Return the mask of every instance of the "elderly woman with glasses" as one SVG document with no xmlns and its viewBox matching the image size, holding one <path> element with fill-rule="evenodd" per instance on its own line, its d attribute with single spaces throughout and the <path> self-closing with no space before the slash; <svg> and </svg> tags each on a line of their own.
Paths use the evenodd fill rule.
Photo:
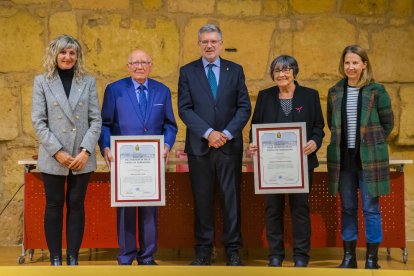
<svg viewBox="0 0 414 276">
<path fill-rule="evenodd" d="M 276 85 L 259 92 L 251 124 L 258 124 L 281 123 L 306 122 L 307 141 L 302 150 L 308 159 L 308 173 L 309 185 L 311 188 L 313 170 L 318 166 L 317 151 L 321 146 L 324 135 L 324 123 L 318 91 L 302 86 L 296 80 L 299 70 L 298 64 L 294 57 L 286 55 L 281 55 L 274 59 L 270 67 L 270 76 Z M 311 232 L 308 193 L 293 193 L 288 195 L 292 220 L 293 242 L 293 258 L 295 267 L 306 267 L 309 261 L 310 241 Z M 284 240 L 284 218 L 285 194 L 266 194 L 265 199 L 265 213 L 266 235 L 269 246 L 269 266 L 281 266 L 285 257 Z M 257 145 L 250 144 L 249 149 L 252 154 L 257 154 Z"/>
</svg>

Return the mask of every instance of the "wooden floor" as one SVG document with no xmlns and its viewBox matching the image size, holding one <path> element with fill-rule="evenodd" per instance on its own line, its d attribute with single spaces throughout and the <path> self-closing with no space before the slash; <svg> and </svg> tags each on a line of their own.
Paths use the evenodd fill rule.
<svg viewBox="0 0 414 276">
<path fill-rule="evenodd" d="M 21 247 L 17 246 L 13 247 L 0 247 L 0 269 L 4 266 L 26 267 L 49 266 L 48 250 L 35 250 L 31 261 L 28 254 L 25 257 L 25 262 L 22 264 L 18 264 L 18 260 L 21 255 Z M 393 248 L 388 258 L 386 248 L 380 248 L 379 257 L 379 263 L 383 270 L 410 270 L 414 272 L 414 242 L 407 242 L 408 261 L 404 265 L 402 254 L 402 250 L 398 248 Z M 116 258 L 117 249 L 104 249 L 92 250 L 82 249 L 80 253 L 79 262 L 80 266 L 117 266 Z M 334 268 L 339 264 L 342 257 L 342 248 L 324 248 L 322 249 L 313 249 L 311 252 L 310 268 Z M 193 256 L 193 252 L 189 249 L 181 250 L 173 250 L 163 249 L 158 252 L 156 259 L 157 263 L 161 266 L 188 266 Z M 252 267 L 267 267 L 267 253 L 266 249 L 260 249 L 254 250 L 250 249 L 242 252 L 242 256 L 245 266 Z M 358 267 L 362 269 L 364 266 L 365 252 L 364 248 L 357 248 Z M 221 266 L 225 265 L 224 258 L 222 250 L 218 249 L 217 256 L 212 266 Z M 288 250 L 282 267 L 293 267 L 293 263 L 291 259 L 291 251 Z M 7 275 L 1 273 L 0 275 Z"/>
</svg>

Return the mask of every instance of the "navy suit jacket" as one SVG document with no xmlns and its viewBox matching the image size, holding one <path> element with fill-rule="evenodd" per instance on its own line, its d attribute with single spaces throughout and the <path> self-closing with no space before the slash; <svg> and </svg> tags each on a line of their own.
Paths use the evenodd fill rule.
<svg viewBox="0 0 414 276">
<path fill-rule="evenodd" d="M 251 112 L 251 106 L 247 88 L 245 84 L 245 78 L 243 70 L 241 66 L 235 63 L 222 59 L 220 61 L 220 75 L 216 99 L 213 98 L 212 94 L 201 58 L 184 66 L 180 70 L 180 74 L 178 86 L 178 102 L 179 116 L 187 126 L 186 135 L 185 151 L 189 154 L 200 156 L 209 152 L 208 141 L 203 136 L 209 128 L 219 131 L 228 130 L 234 138 L 226 143 L 221 149 L 224 153 L 229 154 L 241 153 L 243 149 L 243 142 L 242 131 L 250 116 Z"/>
<path fill-rule="evenodd" d="M 296 83 L 296 88 L 294 92 L 292 103 L 292 122 L 306 122 L 306 127 L 307 141 L 314 140 L 318 149 L 321 147 L 323 136 L 324 138 L 324 121 L 322 113 L 318 91 L 313 89 L 301 86 Z M 261 124 L 278 123 L 278 116 L 280 107 L 279 92 L 278 86 L 274 86 L 259 92 L 255 108 L 252 119 L 251 124 Z M 316 151 L 308 155 L 308 169 L 313 169 L 319 165 L 316 153 Z M 251 137 L 251 129 L 250 132 L 250 141 Z"/>
<path fill-rule="evenodd" d="M 172 109 L 171 96 L 169 88 L 163 84 L 152 79 L 148 79 L 148 102 L 146 114 L 146 118 L 142 118 L 139 107 L 135 89 L 131 78 L 128 77 L 112 83 L 107 86 L 105 92 L 102 109 L 102 130 L 99 145 L 102 153 L 105 147 L 110 147 L 110 135 L 164 135 L 164 142 L 172 147 L 175 141 L 177 130 L 177 126 Z"/>
</svg>

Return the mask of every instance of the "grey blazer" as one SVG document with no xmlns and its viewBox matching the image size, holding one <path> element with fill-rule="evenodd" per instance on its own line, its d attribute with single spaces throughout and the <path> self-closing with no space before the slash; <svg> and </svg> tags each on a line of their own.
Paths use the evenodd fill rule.
<svg viewBox="0 0 414 276">
<path fill-rule="evenodd" d="M 74 157 L 84 148 L 88 150 L 91 154 L 85 167 L 82 171 L 73 171 L 73 174 L 80 174 L 90 172 L 96 170 L 96 156 L 95 147 L 100 135 L 102 122 L 98 100 L 95 77 L 90 76 L 86 76 L 79 80 L 75 78 L 72 83 L 69 99 L 66 96 L 61 80 L 57 74 L 53 79 L 48 79 L 43 75 L 39 75 L 34 78 L 34 83 L 32 101 L 32 123 L 39 141 L 38 166 L 39 171 L 50 174 L 59 175 L 69 175 L 69 169 L 58 162 L 53 156 L 61 149 L 69 153 Z"/>
</svg>

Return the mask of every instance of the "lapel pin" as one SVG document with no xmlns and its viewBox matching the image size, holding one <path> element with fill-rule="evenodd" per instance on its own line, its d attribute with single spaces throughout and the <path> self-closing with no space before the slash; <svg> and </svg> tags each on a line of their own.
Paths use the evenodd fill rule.
<svg viewBox="0 0 414 276">
<path fill-rule="evenodd" d="M 227 66 L 226 70 L 229 71 L 229 68 Z"/>
</svg>

